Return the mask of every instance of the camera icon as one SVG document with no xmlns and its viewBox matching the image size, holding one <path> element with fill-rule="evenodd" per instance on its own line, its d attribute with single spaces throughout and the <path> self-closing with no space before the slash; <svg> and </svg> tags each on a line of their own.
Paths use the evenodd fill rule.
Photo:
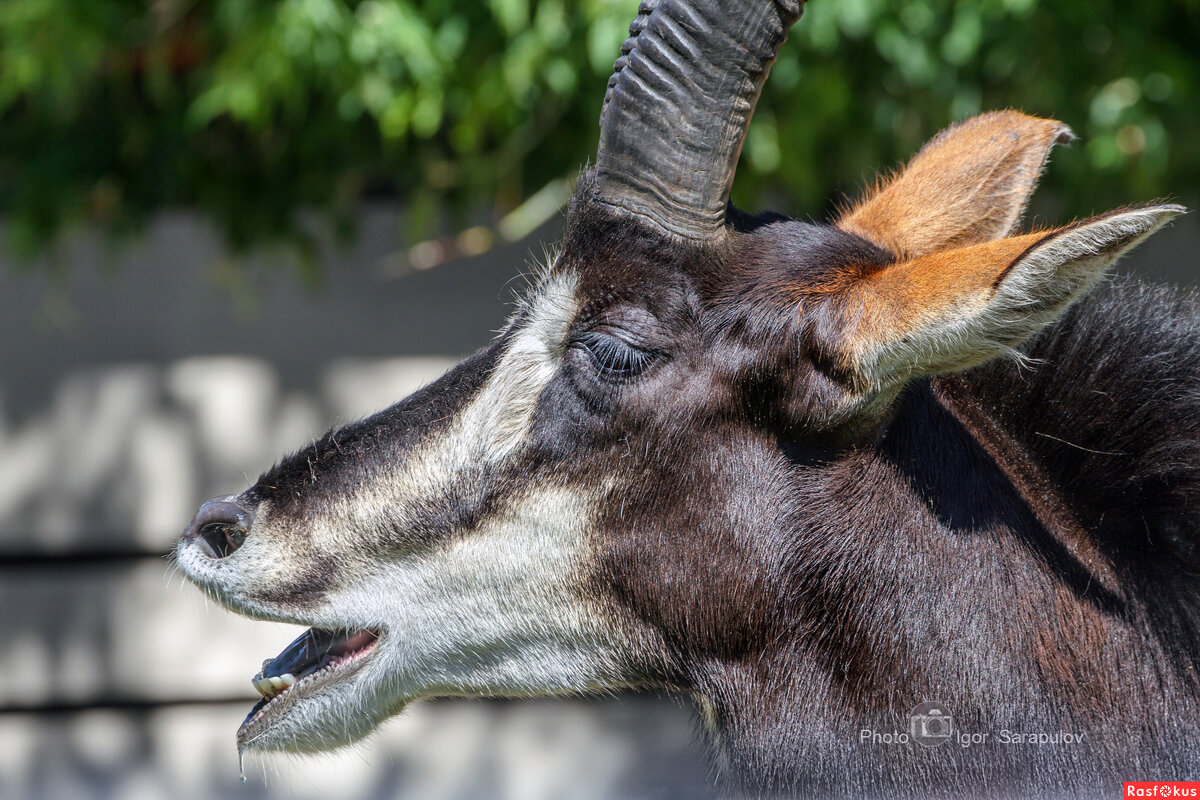
<svg viewBox="0 0 1200 800">
<path fill-rule="evenodd" d="M 909 716 L 910 723 L 909 728 L 911 740 L 925 747 L 937 747 L 950 740 L 953 734 L 953 716 L 943 704 L 935 702 L 923 702 L 913 709 Z"/>
</svg>

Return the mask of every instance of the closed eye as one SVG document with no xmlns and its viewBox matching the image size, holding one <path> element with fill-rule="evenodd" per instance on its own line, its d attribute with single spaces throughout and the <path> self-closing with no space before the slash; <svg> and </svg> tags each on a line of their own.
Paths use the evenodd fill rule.
<svg viewBox="0 0 1200 800">
<path fill-rule="evenodd" d="M 657 354 L 653 351 L 641 349 L 616 336 L 598 331 L 589 331 L 581 334 L 574 343 L 589 354 L 601 373 L 610 377 L 628 377 L 638 374 L 650 363 Z"/>
</svg>

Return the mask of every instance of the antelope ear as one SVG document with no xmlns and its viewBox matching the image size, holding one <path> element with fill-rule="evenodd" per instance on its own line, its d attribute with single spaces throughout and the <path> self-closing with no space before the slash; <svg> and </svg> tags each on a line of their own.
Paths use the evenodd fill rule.
<svg viewBox="0 0 1200 800">
<path fill-rule="evenodd" d="M 971 367 L 1008 352 L 1055 319 L 1121 256 L 1186 209 L 1177 205 L 1157 205 L 1111 212 L 1055 230 L 1033 233 L 925 256 L 883 268 L 858 280 L 841 298 L 847 339 L 841 349 L 850 373 L 875 388 L 893 385 L 915 375 L 943 373 Z"/>
<path fill-rule="evenodd" d="M 1055 143 L 1070 143 L 1075 135 L 1061 122 L 1028 116 L 1016 111 L 999 111 L 980 115 L 948 128 L 929 141 L 903 170 L 877 187 L 836 221 L 838 228 L 865 238 L 904 259 L 915 258 L 941 250 L 978 244 L 1007 236 L 1015 230 Z"/>
</svg>

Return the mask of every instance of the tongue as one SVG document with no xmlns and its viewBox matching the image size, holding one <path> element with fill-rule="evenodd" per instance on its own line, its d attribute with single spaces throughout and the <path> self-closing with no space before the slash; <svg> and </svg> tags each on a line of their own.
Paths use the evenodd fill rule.
<svg viewBox="0 0 1200 800">
<path fill-rule="evenodd" d="M 255 680 L 290 673 L 297 678 L 314 671 L 335 658 L 360 649 L 377 637 L 371 631 L 333 631 L 311 628 L 302 634 L 275 658 L 265 661 Z"/>
</svg>

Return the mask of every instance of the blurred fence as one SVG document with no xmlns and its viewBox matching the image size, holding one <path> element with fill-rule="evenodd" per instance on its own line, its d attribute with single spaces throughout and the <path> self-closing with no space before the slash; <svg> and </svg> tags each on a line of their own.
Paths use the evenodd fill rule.
<svg viewBox="0 0 1200 800">
<path fill-rule="evenodd" d="M 207 602 L 164 557 L 202 499 L 239 490 L 286 451 L 302 446 L 329 426 L 382 408 L 438 375 L 460 354 L 482 345 L 503 322 L 511 289 L 529 264 L 528 244 L 396 280 L 391 277 L 400 248 L 392 209 L 368 209 L 356 245 L 347 253 L 323 253 L 328 285 L 315 294 L 299 289 L 291 276 L 265 263 L 253 264 L 243 285 L 214 285 L 212 265 L 223 258 L 214 236 L 189 216 L 164 217 L 110 269 L 103 243 L 86 235 L 65 244 L 59 262 L 39 276 L 23 276 L 0 263 L 0 735 L 0 798 L 373 798 L 704 797 L 712 791 L 689 709 L 666 699 L 643 696 L 591 701 L 443 701 L 416 705 L 361 747 L 330 756 L 249 758 L 242 784 L 233 733 L 256 697 L 248 681 L 262 660 L 281 650 L 300 629 L 245 620 Z M 54 266 L 66 266 L 67 278 L 55 284 Z"/>
</svg>

